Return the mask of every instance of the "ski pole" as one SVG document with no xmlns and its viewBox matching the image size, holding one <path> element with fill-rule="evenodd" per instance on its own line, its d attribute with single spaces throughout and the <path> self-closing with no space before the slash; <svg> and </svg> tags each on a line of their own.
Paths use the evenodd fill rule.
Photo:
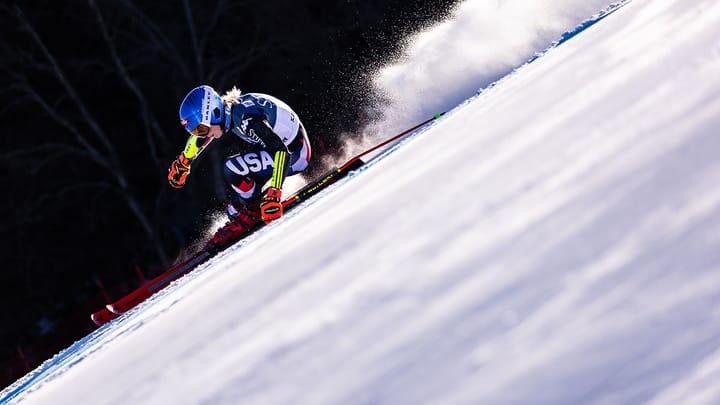
<svg viewBox="0 0 720 405">
<path fill-rule="evenodd" d="M 432 117 L 410 128 L 405 130 L 400 133 L 361 153 L 355 156 L 342 166 L 337 170 L 342 171 L 347 167 L 362 157 L 392 142 L 417 129 L 443 116 L 447 112 L 442 112 L 436 114 Z"/>
</svg>

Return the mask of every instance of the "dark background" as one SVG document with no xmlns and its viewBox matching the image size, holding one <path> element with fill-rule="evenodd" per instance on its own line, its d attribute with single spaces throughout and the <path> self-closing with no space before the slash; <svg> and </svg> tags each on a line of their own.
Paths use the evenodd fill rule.
<svg viewBox="0 0 720 405">
<path fill-rule="evenodd" d="M 0 6 L 0 129 L 0 188 L 2 195 L 0 294 L 0 388 L 5 386 L 96 328 L 88 315 L 140 285 L 142 278 L 159 274 L 208 227 L 211 213 L 221 209 L 225 191 L 220 177 L 221 159 L 231 153 L 237 142 L 229 136 L 214 144 L 194 167 L 186 187 L 178 192 L 166 184 L 168 164 L 182 151 L 186 137 L 176 114 L 181 100 L 190 89 L 200 84 L 210 84 L 221 93 L 235 84 L 244 91 L 269 93 L 287 102 L 299 114 L 310 134 L 314 154 L 309 171 L 317 170 L 320 157 L 339 152 L 338 134 L 356 130 L 368 119 L 365 108 L 375 102 L 368 79 L 375 67 L 392 60 L 403 37 L 445 17 L 455 0 L 361 0 L 311 1 L 291 0 L 142 2 L 138 1 L 27 1 Z"/>
</svg>

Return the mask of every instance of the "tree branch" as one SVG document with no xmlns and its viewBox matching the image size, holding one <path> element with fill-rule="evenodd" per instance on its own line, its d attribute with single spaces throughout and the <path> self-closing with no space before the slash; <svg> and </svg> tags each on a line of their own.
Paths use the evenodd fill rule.
<svg viewBox="0 0 720 405">
<path fill-rule="evenodd" d="M 154 141 L 153 132 L 159 136 L 164 142 L 167 142 L 164 132 L 160 127 L 151 112 L 147 102 L 143 94 L 129 74 L 116 49 L 107 29 L 105 22 L 95 0 L 90 0 L 89 3 L 94 10 L 100 27 L 103 38 L 110 51 L 112 59 L 117 70 L 127 86 L 136 97 L 138 101 L 141 114 L 142 115 L 145 129 L 145 139 L 150 150 L 150 155 L 153 162 L 158 169 L 162 170 L 157 151 L 157 147 Z"/>
<path fill-rule="evenodd" d="M 160 44 L 156 48 L 161 52 L 168 54 L 174 62 L 172 65 L 182 71 L 182 75 L 189 78 L 191 74 L 185 59 L 181 56 L 173 42 L 169 40 L 151 19 L 144 13 L 130 0 L 127 0 L 122 3 L 127 6 L 131 13 L 141 21 L 140 27 L 147 31 L 153 39 L 151 42 Z M 147 40 L 143 39 L 144 44 L 148 42 Z"/>
<path fill-rule="evenodd" d="M 93 118 L 89 111 L 67 78 L 54 57 L 47 48 L 35 29 L 19 6 L 15 5 L 15 11 L 18 18 L 27 32 L 28 32 L 47 60 L 60 83 L 70 97 L 76 104 L 81 114 L 88 119 L 88 123 L 96 136 L 102 144 L 109 152 L 113 152 L 114 148 L 108 138 L 98 124 Z"/>
<path fill-rule="evenodd" d="M 49 105 L 29 83 L 25 82 L 23 83 L 26 94 L 39 105 L 50 117 L 74 136 L 76 140 L 85 150 L 90 159 L 105 169 L 110 172 L 114 172 L 112 165 L 94 146 L 87 141 L 78 128 L 56 111 L 56 109 Z"/>
<path fill-rule="evenodd" d="M 183 8 L 187 23 L 195 61 L 196 72 L 198 78 L 203 78 L 204 74 L 202 54 L 202 50 L 199 44 L 194 22 L 192 16 L 192 12 L 188 0 L 182 0 Z"/>
<path fill-rule="evenodd" d="M 91 158 L 106 167 L 119 186 L 114 188 L 124 199 L 131 211 L 139 222 L 149 239 L 154 244 L 158 256 L 164 263 L 168 263 L 167 255 L 147 217 L 137 199 L 130 191 L 129 182 L 117 161 L 117 152 L 107 136 L 97 122 L 63 72 L 59 65 L 19 6 L 15 5 L 16 15 L 24 28 L 30 35 L 52 67 L 53 71 L 68 95 L 73 100 L 93 132 L 107 150 L 109 154 L 102 154 L 85 139 L 77 128 L 58 114 L 53 108 L 48 105 L 30 85 L 26 84 L 32 95 L 51 115 L 57 121 L 61 123 L 75 135 L 77 140 L 91 153 Z"/>
</svg>

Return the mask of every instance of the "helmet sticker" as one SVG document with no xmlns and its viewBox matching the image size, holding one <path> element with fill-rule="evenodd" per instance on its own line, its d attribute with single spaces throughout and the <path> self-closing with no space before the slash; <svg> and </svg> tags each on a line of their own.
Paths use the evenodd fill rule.
<svg viewBox="0 0 720 405">
<path fill-rule="evenodd" d="M 211 117 L 210 115 L 212 106 L 211 104 L 212 96 L 212 92 L 207 89 L 203 89 L 205 90 L 202 105 L 202 123 L 210 124 Z"/>
</svg>

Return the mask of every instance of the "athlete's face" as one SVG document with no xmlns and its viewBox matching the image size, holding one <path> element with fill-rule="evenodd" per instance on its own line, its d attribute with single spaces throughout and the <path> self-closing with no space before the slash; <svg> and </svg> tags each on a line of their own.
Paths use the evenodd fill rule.
<svg viewBox="0 0 720 405">
<path fill-rule="evenodd" d="M 209 127 L 200 123 L 194 130 L 190 131 L 191 134 L 202 138 L 207 137 L 211 137 L 216 139 L 220 138 L 223 134 L 222 128 L 218 125 L 212 125 Z"/>
<path fill-rule="evenodd" d="M 207 136 L 217 139 L 219 139 L 223 134 L 224 133 L 220 125 L 211 125 Z"/>
</svg>

